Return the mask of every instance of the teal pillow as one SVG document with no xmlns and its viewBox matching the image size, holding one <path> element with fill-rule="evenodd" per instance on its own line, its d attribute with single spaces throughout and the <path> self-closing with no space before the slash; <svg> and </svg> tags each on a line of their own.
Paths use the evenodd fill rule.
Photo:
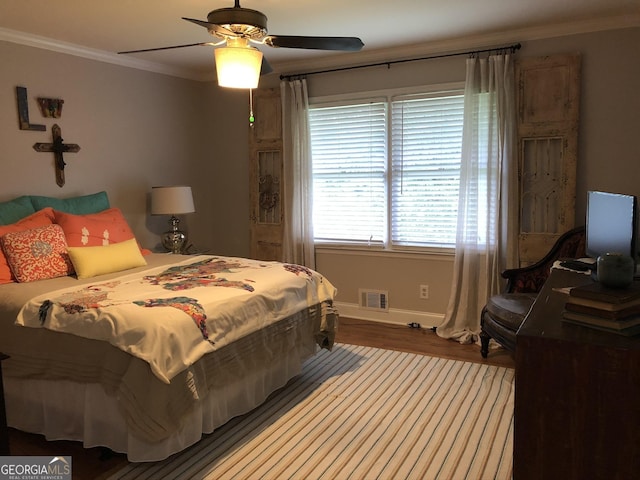
<svg viewBox="0 0 640 480">
<path fill-rule="evenodd" d="M 110 208 L 107 192 L 103 191 L 93 194 L 63 199 L 43 196 L 30 196 L 32 204 L 36 211 L 49 207 L 62 212 L 78 215 L 97 213 Z"/>
<path fill-rule="evenodd" d="M 29 196 L 21 196 L 9 201 L 0 202 L 0 225 L 7 225 L 12 224 L 36 212 L 36 210 L 33 205 Z"/>
</svg>

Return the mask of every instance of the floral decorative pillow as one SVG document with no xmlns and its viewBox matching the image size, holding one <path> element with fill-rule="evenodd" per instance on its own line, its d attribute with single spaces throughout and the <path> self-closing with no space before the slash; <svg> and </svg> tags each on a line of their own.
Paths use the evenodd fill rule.
<svg viewBox="0 0 640 480">
<path fill-rule="evenodd" d="M 0 242 L 10 268 L 18 282 L 27 282 L 64 276 L 74 273 L 73 267 L 68 253 L 63 229 L 58 225 L 52 224 L 45 226 L 6 234 L 0 238 Z"/>
<path fill-rule="evenodd" d="M 52 208 L 45 208 L 24 218 L 17 222 L 9 225 L 0 226 L 0 237 L 9 233 L 23 231 L 42 226 L 51 225 L 53 222 L 54 214 Z M 13 282 L 15 279 L 12 273 L 5 254 L 0 249 L 0 284 Z"/>
</svg>

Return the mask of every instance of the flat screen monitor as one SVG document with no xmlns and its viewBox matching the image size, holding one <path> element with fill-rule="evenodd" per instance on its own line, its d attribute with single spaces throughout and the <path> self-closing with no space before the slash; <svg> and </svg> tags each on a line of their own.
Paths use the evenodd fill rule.
<svg viewBox="0 0 640 480">
<path fill-rule="evenodd" d="M 619 253 L 631 256 L 637 263 L 636 243 L 637 200 L 635 196 L 615 193 L 596 191 L 588 191 L 586 225 L 586 252 L 589 257 L 594 258 L 606 253 Z"/>
</svg>

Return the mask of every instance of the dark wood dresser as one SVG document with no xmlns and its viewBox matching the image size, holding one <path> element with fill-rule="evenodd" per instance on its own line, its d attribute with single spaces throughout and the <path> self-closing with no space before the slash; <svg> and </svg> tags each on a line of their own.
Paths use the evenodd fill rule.
<svg viewBox="0 0 640 480">
<path fill-rule="evenodd" d="M 591 281 L 588 276 L 561 270 L 553 270 L 516 337 L 516 370 L 514 424 L 514 479 L 604 479 L 608 480 L 637 478 L 640 473 L 640 336 L 629 337 L 562 322 L 562 315 L 566 294 L 555 289 L 561 287 L 582 285 Z"/>
</svg>

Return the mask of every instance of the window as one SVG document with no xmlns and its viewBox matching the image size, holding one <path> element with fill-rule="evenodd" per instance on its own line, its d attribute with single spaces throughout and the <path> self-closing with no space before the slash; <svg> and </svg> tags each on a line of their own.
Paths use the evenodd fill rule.
<svg viewBox="0 0 640 480">
<path fill-rule="evenodd" d="M 365 104 L 310 109 L 310 119 L 313 171 L 313 206 L 314 234 L 316 241 L 340 243 L 353 242 L 382 244 L 386 236 L 387 148 L 387 105 L 381 101 Z"/>
<path fill-rule="evenodd" d="M 313 170 L 313 211 L 315 239 L 317 243 L 374 245 L 390 249 L 408 247 L 455 247 L 463 116 L 463 93 L 460 89 L 446 92 L 391 96 L 353 103 L 310 106 L 310 123 Z"/>
</svg>

